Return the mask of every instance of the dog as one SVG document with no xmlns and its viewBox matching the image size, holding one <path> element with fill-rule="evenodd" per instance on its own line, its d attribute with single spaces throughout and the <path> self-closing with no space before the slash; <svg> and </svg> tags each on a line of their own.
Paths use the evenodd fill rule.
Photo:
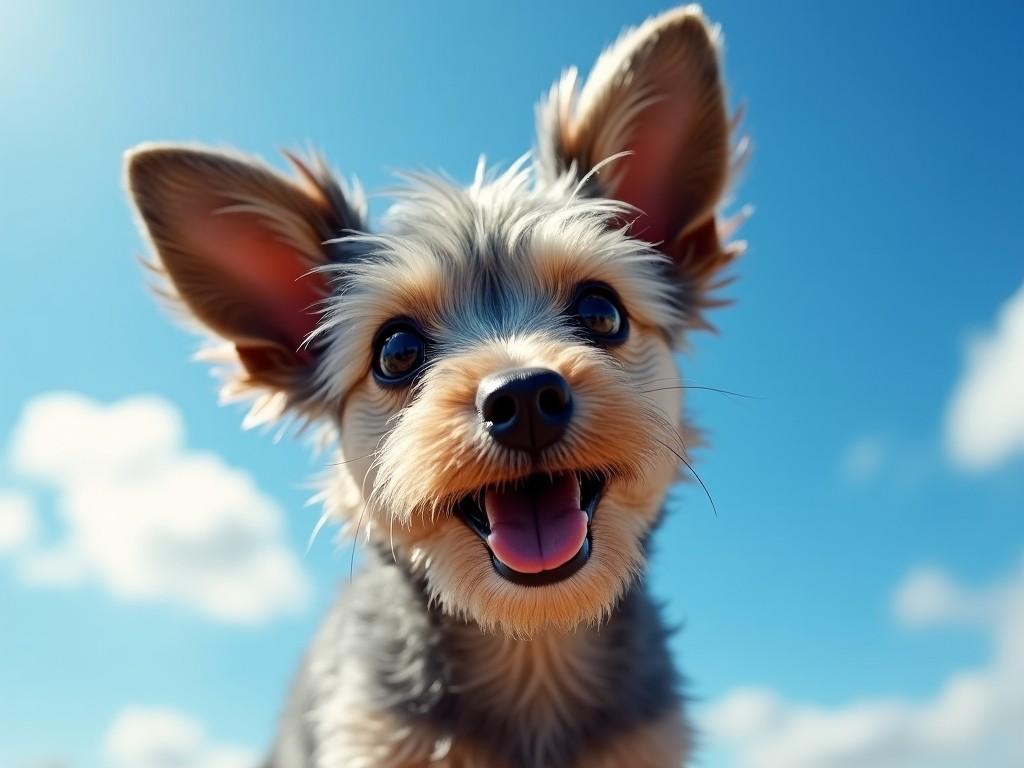
<svg viewBox="0 0 1024 768">
<path fill-rule="evenodd" d="M 370 232 L 363 193 L 335 176 L 321 157 L 290 157 L 291 177 L 240 154 L 184 145 L 145 144 L 126 154 L 126 182 L 168 296 L 188 320 L 219 342 L 206 357 L 232 363 L 223 394 L 251 402 L 248 425 L 291 419 L 329 432 L 338 451 L 323 480 L 324 515 L 366 542 L 366 561 L 339 597 L 303 661 L 266 764 L 270 768 L 589 768 L 682 766 L 693 743 L 680 682 L 666 644 L 668 633 L 644 584 L 648 541 L 696 434 L 685 423 L 674 351 L 691 330 L 705 328 L 726 268 L 740 252 L 719 212 L 743 151 L 725 102 L 718 34 L 695 5 L 668 11 L 624 32 L 599 58 L 582 86 L 574 69 L 565 72 L 538 106 L 535 151 L 501 173 L 480 163 L 468 188 L 429 174 L 409 176 L 379 233 Z"/>
</svg>

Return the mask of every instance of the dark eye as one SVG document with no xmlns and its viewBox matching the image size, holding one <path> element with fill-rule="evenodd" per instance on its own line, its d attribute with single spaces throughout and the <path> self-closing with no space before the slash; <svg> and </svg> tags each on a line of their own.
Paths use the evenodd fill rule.
<svg viewBox="0 0 1024 768">
<path fill-rule="evenodd" d="M 624 339 L 627 330 L 625 316 L 614 296 L 608 290 L 601 288 L 588 288 L 581 292 L 574 305 L 573 310 L 581 326 L 594 338 L 606 342 L 616 342 Z"/>
<path fill-rule="evenodd" d="M 398 384 L 403 383 L 422 366 L 425 358 L 425 340 L 414 328 L 403 326 L 393 326 L 385 329 L 379 336 L 375 349 L 374 370 L 381 382 L 387 384 Z"/>
</svg>

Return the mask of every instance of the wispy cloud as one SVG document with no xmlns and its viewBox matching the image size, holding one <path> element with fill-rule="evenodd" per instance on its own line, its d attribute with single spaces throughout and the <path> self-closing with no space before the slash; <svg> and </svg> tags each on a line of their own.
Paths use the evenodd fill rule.
<svg viewBox="0 0 1024 768">
<path fill-rule="evenodd" d="M 839 457 L 838 468 L 841 479 L 851 486 L 881 485 L 897 491 L 908 491 L 918 489 L 932 477 L 941 464 L 941 459 L 931 442 L 907 437 L 891 430 L 865 432 L 853 438 L 843 449 Z"/>
<path fill-rule="evenodd" d="M 216 455 L 186 450 L 181 416 L 173 405 L 157 397 L 134 397 L 107 406 L 71 392 L 40 395 L 26 405 L 12 435 L 10 461 L 23 477 L 55 489 L 55 514 L 62 530 L 56 544 L 33 544 L 25 531 L 36 527 L 30 505 L 14 496 L 3 502 L 22 522 L 3 524 L 10 529 L 0 535 L 14 542 L 16 571 L 24 583 L 37 587 L 68 588 L 89 581 L 99 583 L 120 599 L 136 601 L 171 601 L 222 621 L 252 623 L 301 609 L 308 602 L 310 583 L 283 540 L 283 517 L 277 506 L 259 490 L 249 475 L 228 465 Z"/>
<path fill-rule="evenodd" d="M 846 447 L 840 460 L 840 471 L 843 478 L 853 484 L 860 484 L 867 483 L 878 475 L 882 469 L 887 458 L 888 448 L 885 439 L 878 435 L 861 435 L 855 439 Z"/>
<path fill-rule="evenodd" d="M 201 724 L 193 718 L 174 709 L 133 707 L 121 711 L 110 725 L 104 738 L 103 751 L 112 768 L 256 768 L 258 756 L 248 748 L 212 742 Z"/>
<path fill-rule="evenodd" d="M 962 625 L 978 626 L 991 635 L 994 653 L 987 666 L 951 675 L 932 698 L 922 701 L 888 698 L 869 699 L 830 709 L 792 702 L 769 690 L 746 688 L 731 692 L 713 706 L 703 724 L 713 744 L 728 747 L 735 755 L 737 768 L 961 768 L 968 765 L 989 768 L 1013 768 L 1024 764 L 1024 734 L 1019 726 L 1024 720 L 1024 557 L 1019 568 L 1002 583 L 976 590 L 962 585 L 943 571 L 931 568 L 914 571 L 895 592 L 893 603 L 894 616 L 905 625 L 917 628 Z"/>
<path fill-rule="evenodd" d="M 995 329 L 972 339 L 968 347 L 965 368 L 954 390 L 948 407 L 946 423 L 946 443 L 949 454 L 957 465 L 970 470 L 985 470 L 997 467 L 1014 455 L 1024 453 L 1024 334 L 1024 285 L 1000 308 Z"/>
</svg>

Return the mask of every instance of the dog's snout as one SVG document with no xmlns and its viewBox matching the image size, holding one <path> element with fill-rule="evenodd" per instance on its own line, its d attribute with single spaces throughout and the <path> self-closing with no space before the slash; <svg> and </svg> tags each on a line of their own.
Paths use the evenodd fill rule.
<svg viewBox="0 0 1024 768">
<path fill-rule="evenodd" d="M 571 388 L 566 380 L 555 371 L 544 368 L 522 368 L 495 374 L 484 379 L 478 388 L 477 407 L 491 436 L 497 441 L 510 448 L 535 453 L 555 443 L 563 437 L 571 420 L 573 408 Z"/>
</svg>

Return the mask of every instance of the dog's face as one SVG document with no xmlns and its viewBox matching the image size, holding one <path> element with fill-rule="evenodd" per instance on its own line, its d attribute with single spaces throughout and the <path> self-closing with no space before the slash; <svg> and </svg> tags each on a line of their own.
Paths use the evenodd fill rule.
<svg viewBox="0 0 1024 768">
<path fill-rule="evenodd" d="M 385 234 L 368 234 L 362 202 L 319 165 L 296 161 L 298 184 L 244 158 L 196 149 L 146 146 L 129 159 L 129 185 L 176 295 L 191 315 L 225 340 L 241 368 L 228 390 L 260 393 L 253 415 L 267 420 L 287 411 L 335 425 L 341 447 L 325 495 L 329 511 L 422 578 L 445 610 L 517 635 L 601 619 L 644 565 L 644 543 L 686 448 L 672 346 L 686 327 L 699 324 L 715 274 L 736 252 L 722 246 L 714 212 L 729 173 L 729 133 L 713 36 L 697 10 L 681 9 L 648 21 L 605 52 L 579 94 L 571 71 L 556 85 L 538 117 L 541 133 L 534 163 L 491 178 L 481 169 L 468 189 L 435 178 L 415 178 L 389 215 Z"/>
<path fill-rule="evenodd" d="M 385 543 L 421 571 L 446 608 L 465 612 L 478 622 L 524 633 L 547 624 L 565 626 L 603 614 L 642 564 L 643 543 L 682 451 L 675 373 L 668 338 L 680 319 L 675 295 L 666 287 L 664 257 L 610 223 L 613 207 L 585 199 L 539 198 L 514 174 L 468 191 L 452 188 L 419 189 L 417 201 L 392 222 L 392 234 L 372 242 L 372 257 L 344 278 L 348 284 L 325 322 L 329 374 L 343 382 L 340 428 L 347 473 L 359 486 L 354 511 L 373 540 Z"/>
</svg>

